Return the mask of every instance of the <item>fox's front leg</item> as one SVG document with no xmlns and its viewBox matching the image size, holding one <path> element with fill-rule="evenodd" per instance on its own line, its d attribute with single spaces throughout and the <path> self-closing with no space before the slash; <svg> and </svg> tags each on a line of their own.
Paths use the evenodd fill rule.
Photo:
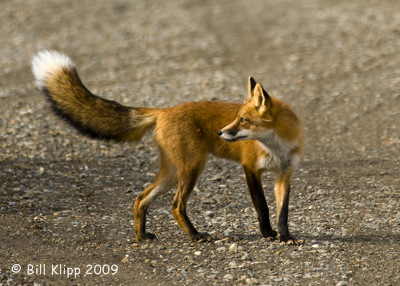
<svg viewBox="0 0 400 286">
<path fill-rule="evenodd" d="M 270 222 L 269 213 L 269 209 L 267 204 L 262 186 L 261 178 L 261 174 L 258 174 L 243 166 L 245 173 L 248 186 L 252 201 L 256 210 L 260 229 L 262 236 L 268 239 L 275 239 L 278 233 L 272 229 Z"/>
<path fill-rule="evenodd" d="M 277 211 L 277 225 L 280 242 L 286 244 L 297 244 L 296 239 L 291 236 L 288 227 L 288 210 L 289 204 L 290 184 L 290 180 L 292 173 L 288 173 L 277 175 L 275 186 L 276 205 Z"/>
</svg>

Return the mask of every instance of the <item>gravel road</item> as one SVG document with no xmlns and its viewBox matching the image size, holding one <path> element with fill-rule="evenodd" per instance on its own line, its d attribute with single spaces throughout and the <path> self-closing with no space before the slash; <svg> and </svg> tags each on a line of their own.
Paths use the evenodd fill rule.
<svg viewBox="0 0 400 286">
<path fill-rule="evenodd" d="M 174 0 L 170 1 L 81 1 L 17 0 L 0 2 L 0 112 L 0 285 L 347 285 L 400 285 L 400 56 L 400 1 L 344 1 L 325 0 L 286 1 L 239 0 L 205 1 Z M 189 215 L 199 230 L 213 234 L 214 242 L 192 244 L 175 222 L 169 209 L 175 192 L 168 193 L 153 204 L 148 216 L 148 229 L 157 235 L 157 241 L 136 243 L 133 230 L 133 200 L 153 180 L 158 167 L 157 152 L 150 134 L 138 145 L 93 141 L 82 137 L 52 114 L 47 103 L 36 87 L 30 69 L 30 62 L 34 54 L 41 49 L 56 49 L 69 55 L 75 62 L 83 82 L 96 94 L 131 106 L 166 107 L 189 101 L 211 100 L 241 102 L 247 98 L 247 79 L 250 74 L 272 94 L 283 99 L 291 105 L 304 123 L 305 149 L 302 162 L 292 181 L 289 217 L 289 229 L 300 242 L 298 246 L 282 246 L 276 241 L 267 241 L 261 237 L 241 166 L 212 157 L 188 204 Z M 275 227 L 275 208 L 272 176 L 265 174 L 263 183 Z"/>
</svg>

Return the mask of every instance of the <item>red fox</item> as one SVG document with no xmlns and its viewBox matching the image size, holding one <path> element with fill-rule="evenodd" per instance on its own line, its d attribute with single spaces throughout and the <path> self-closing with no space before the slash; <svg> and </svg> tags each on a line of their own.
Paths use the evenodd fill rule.
<svg viewBox="0 0 400 286">
<path fill-rule="evenodd" d="M 41 51 L 32 59 L 32 69 L 37 84 L 49 101 L 55 113 L 85 135 L 97 139 L 121 142 L 141 140 L 146 132 L 154 129 L 156 143 L 159 150 L 160 169 L 153 183 L 136 198 L 134 209 L 134 228 L 137 241 L 157 238 L 154 234 L 146 232 L 146 212 L 153 201 L 177 185 L 177 191 L 172 203 L 172 213 L 178 224 L 193 242 L 211 240 L 211 236 L 207 233 L 198 232 L 191 222 L 186 211 L 187 202 L 204 167 L 209 154 L 239 162 L 244 170 L 251 198 L 257 213 L 261 235 L 269 240 L 279 237 L 280 243 L 297 244 L 288 229 L 288 213 L 290 186 L 290 179 L 299 163 L 303 144 L 302 128 L 299 119 L 289 106 L 280 100 L 271 96 L 251 76 L 248 81 L 248 99 L 244 104 L 213 102 L 191 102 L 168 108 L 156 108 L 128 107 L 92 94 L 82 83 L 72 60 L 65 55 L 55 51 Z M 270 223 L 269 211 L 262 187 L 261 174 L 265 171 L 273 171 L 276 175 L 275 191 L 277 210 L 277 231 L 273 230 Z"/>
</svg>

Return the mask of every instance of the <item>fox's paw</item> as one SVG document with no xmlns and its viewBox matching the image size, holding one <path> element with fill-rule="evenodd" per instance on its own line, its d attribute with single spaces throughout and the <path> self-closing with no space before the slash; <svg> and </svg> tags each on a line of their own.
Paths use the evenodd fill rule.
<svg viewBox="0 0 400 286">
<path fill-rule="evenodd" d="M 296 245 L 298 244 L 296 239 L 293 237 L 289 236 L 286 236 L 282 237 L 281 235 L 280 240 L 280 245 Z"/>
<path fill-rule="evenodd" d="M 197 233 L 193 235 L 192 234 L 191 240 L 194 242 L 211 242 L 212 240 L 212 238 L 210 234 L 203 232 L 199 233 Z"/>
<path fill-rule="evenodd" d="M 268 241 L 272 241 L 276 239 L 278 234 L 277 232 L 271 229 L 272 230 L 267 231 L 263 231 L 262 234 L 262 236 L 268 240 Z"/>
<path fill-rule="evenodd" d="M 158 237 L 152 233 L 151 233 L 145 232 L 147 233 L 144 233 L 136 237 L 137 242 L 138 241 L 150 240 L 154 240 Z"/>
</svg>

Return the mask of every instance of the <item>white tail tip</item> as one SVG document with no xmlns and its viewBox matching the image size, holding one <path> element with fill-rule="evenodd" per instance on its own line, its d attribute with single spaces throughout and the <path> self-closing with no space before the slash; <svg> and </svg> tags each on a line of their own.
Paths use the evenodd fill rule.
<svg viewBox="0 0 400 286">
<path fill-rule="evenodd" d="M 32 60 L 32 71 L 34 75 L 37 84 L 39 88 L 45 87 L 46 83 L 50 76 L 54 74 L 58 71 L 65 68 L 68 69 L 75 69 L 75 65 L 69 57 L 59 52 L 55 51 L 48 50 L 44 50 L 36 54 Z"/>
</svg>

